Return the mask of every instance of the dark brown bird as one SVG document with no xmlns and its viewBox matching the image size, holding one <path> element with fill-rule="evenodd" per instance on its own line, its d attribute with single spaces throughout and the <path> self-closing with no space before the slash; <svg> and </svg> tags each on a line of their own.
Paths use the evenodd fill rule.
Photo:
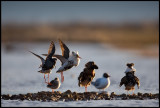
<svg viewBox="0 0 160 108">
<path fill-rule="evenodd" d="M 140 79 L 139 81 L 138 77 L 135 76 L 133 70 L 132 72 L 128 72 L 127 71 L 126 76 L 125 76 L 121 79 L 120 86 L 119 84 L 120 88 L 124 83 L 125 89 L 126 91 L 127 89 L 127 93 L 129 91 L 133 91 L 136 89 L 134 87 L 137 83 L 138 90 L 140 86 Z M 133 93 L 134 95 L 134 92 Z"/>
<path fill-rule="evenodd" d="M 95 76 L 95 72 L 94 69 L 98 69 L 98 66 L 92 61 L 89 62 L 85 64 L 85 68 L 84 68 L 83 72 L 80 73 L 79 78 L 78 76 L 79 84 L 78 82 L 79 87 L 84 86 L 85 88 L 85 92 L 87 92 L 87 86 L 89 86 L 90 85 L 92 81 Z"/>
<path fill-rule="evenodd" d="M 40 58 L 40 59 L 42 63 L 39 68 L 43 68 L 39 71 L 37 71 L 44 74 L 44 78 L 46 83 L 47 83 L 45 78 L 45 74 L 48 74 L 48 83 L 49 81 L 49 74 L 53 71 L 51 71 L 55 66 L 57 59 L 56 58 L 52 58 L 53 54 L 54 56 L 55 50 L 55 46 L 53 41 L 51 41 L 48 51 L 48 55 L 47 55 L 46 59 L 45 59 L 38 55 L 30 51 L 29 52 L 31 53 L 39 58 Z"/>
</svg>

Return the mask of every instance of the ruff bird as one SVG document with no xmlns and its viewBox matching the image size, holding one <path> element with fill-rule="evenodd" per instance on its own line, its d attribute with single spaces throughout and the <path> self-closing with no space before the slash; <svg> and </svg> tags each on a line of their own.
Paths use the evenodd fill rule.
<svg viewBox="0 0 160 108">
<path fill-rule="evenodd" d="M 133 91 L 133 95 L 134 93 L 135 88 L 134 87 L 137 83 L 138 90 L 140 86 L 140 80 L 138 79 L 139 78 L 134 75 L 135 74 L 133 70 L 132 72 L 126 72 L 126 75 L 122 78 L 119 86 L 121 87 L 124 83 L 125 89 L 125 91 L 126 89 L 128 94 L 128 91 Z"/>
<path fill-rule="evenodd" d="M 42 63 L 39 68 L 43 68 L 39 71 L 37 71 L 44 74 L 44 78 L 46 83 L 45 74 L 48 74 L 48 83 L 49 81 L 49 74 L 53 71 L 51 71 L 55 66 L 57 59 L 56 58 L 52 58 L 53 54 L 54 56 L 55 50 L 55 46 L 53 41 L 51 41 L 50 46 L 48 50 L 48 54 L 46 58 L 47 59 L 45 59 L 38 55 L 30 51 L 29 52 L 38 57 L 38 59 L 39 57 Z"/>
<path fill-rule="evenodd" d="M 136 72 L 136 69 L 132 66 L 134 66 L 134 63 L 128 63 L 126 64 L 127 68 L 125 72 L 125 73 L 130 72 Z"/>
<path fill-rule="evenodd" d="M 91 82 L 92 85 L 96 87 L 96 88 L 100 90 L 101 89 L 103 89 L 104 92 L 104 89 L 109 87 L 110 85 L 110 81 L 109 77 L 111 77 L 106 73 L 104 73 L 102 78 L 98 78 L 95 82 Z"/>
<path fill-rule="evenodd" d="M 89 62 L 85 64 L 85 68 L 83 70 L 80 74 L 78 78 L 79 82 L 78 83 L 79 87 L 84 86 L 85 88 L 85 92 L 87 92 L 87 86 L 89 86 L 94 78 L 95 76 L 95 71 L 93 70 L 98 69 L 98 67 L 93 61 L 89 61 Z"/>
<path fill-rule="evenodd" d="M 56 55 L 56 54 L 52 56 L 58 58 L 61 62 L 61 66 L 57 71 L 57 73 L 61 73 L 61 81 L 63 84 L 64 79 L 63 72 L 70 69 L 74 66 L 78 66 L 80 62 L 81 57 L 79 56 L 78 52 L 74 52 L 73 50 L 70 56 L 70 51 L 68 47 L 59 39 L 59 43 L 61 48 L 62 54 L 63 55 Z M 47 56 L 47 54 L 43 54 L 41 55 Z"/>
<path fill-rule="evenodd" d="M 47 87 L 52 89 L 52 92 L 54 92 L 54 89 L 58 89 L 59 88 L 61 84 L 58 77 L 55 78 L 55 79 L 48 83 Z"/>
</svg>

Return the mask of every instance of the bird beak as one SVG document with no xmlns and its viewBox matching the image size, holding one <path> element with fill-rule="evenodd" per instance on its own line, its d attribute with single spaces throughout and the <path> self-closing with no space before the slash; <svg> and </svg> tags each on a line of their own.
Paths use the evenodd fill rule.
<svg viewBox="0 0 160 108">
<path fill-rule="evenodd" d="M 79 55 L 78 58 L 82 59 Z"/>
</svg>

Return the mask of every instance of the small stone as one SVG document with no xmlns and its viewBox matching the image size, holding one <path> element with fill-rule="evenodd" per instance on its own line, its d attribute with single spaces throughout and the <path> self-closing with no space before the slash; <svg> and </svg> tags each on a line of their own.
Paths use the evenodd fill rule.
<svg viewBox="0 0 160 108">
<path fill-rule="evenodd" d="M 127 96 L 130 98 L 128 99 L 135 99 L 136 97 L 136 95 L 134 94 L 132 95 Z"/>
<path fill-rule="evenodd" d="M 96 96 L 95 100 L 100 100 L 101 98 L 102 97 Z"/>
<path fill-rule="evenodd" d="M 114 97 L 116 95 L 113 91 L 110 96 L 110 97 Z"/>
<path fill-rule="evenodd" d="M 144 100 L 144 98 L 142 97 L 138 98 L 141 100 Z"/>
<path fill-rule="evenodd" d="M 149 93 L 145 93 L 144 92 L 143 97 L 148 97 L 149 95 Z"/>
<path fill-rule="evenodd" d="M 63 93 L 69 94 L 73 93 L 69 90 L 68 90 L 65 92 Z"/>
<path fill-rule="evenodd" d="M 10 99 L 13 100 L 17 99 L 21 101 L 25 100 L 34 101 L 36 100 L 44 102 L 49 101 L 49 102 L 54 101 L 54 102 L 61 101 L 76 101 L 81 100 L 85 101 L 92 100 L 112 100 L 121 98 L 123 100 L 132 99 L 139 100 L 137 99 L 142 100 L 145 98 L 150 99 L 159 99 L 159 93 L 153 94 L 149 93 L 145 93 L 143 94 L 139 92 L 137 94 L 129 95 L 124 94 L 118 95 L 116 95 L 113 91 L 109 97 L 109 94 L 104 92 L 100 93 L 96 92 L 86 92 L 82 93 L 72 92 L 70 90 L 66 90 L 68 91 L 62 93 L 59 91 L 55 91 L 54 93 L 47 91 L 48 92 L 43 91 L 36 93 L 29 93 L 25 94 L 13 95 L 8 94 L 6 95 L 1 95 L 1 99 L 10 100 Z"/>
<path fill-rule="evenodd" d="M 105 97 L 105 100 L 110 100 L 110 98 L 109 97 Z"/>
<path fill-rule="evenodd" d="M 127 95 L 123 93 L 121 96 L 124 97 L 128 96 Z"/>
<path fill-rule="evenodd" d="M 138 96 L 142 96 L 143 94 L 139 92 L 137 94 Z"/>
<path fill-rule="evenodd" d="M 159 93 L 155 93 L 157 94 L 154 94 L 154 97 L 159 99 Z"/>
</svg>

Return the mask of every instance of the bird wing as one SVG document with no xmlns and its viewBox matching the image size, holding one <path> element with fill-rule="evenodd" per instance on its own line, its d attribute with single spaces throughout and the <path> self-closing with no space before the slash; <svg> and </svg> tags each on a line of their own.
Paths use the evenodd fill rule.
<svg viewBox="0 0 160 108">
<path fill-rule="evenodd" d="M 81 72 L 78 78 L 79 82 L 80 81 L 83 75 L 83 72 Z"/>
<path fill-rule="evenodd" d="M 54 55 L 52 56 L 57 58 L 61 61 L 62 65 L 68 60 L 61 55 Z"/>
<path fill-rule="evenodd" d="M 140 79 L 139 81 L 138 77 L 135 76 L 135 80 L 138 87 L 139 89 L 140 83 Z"/>
<path fill-rule="evenodd" d="M 54 85 L 56 82 L 55 80 L 52 80 L 50 83 Z"/>
<path fill-rule="evenodd" d="M 81 72 L 78 78 L 78 84 L 80 88 L 81 83 L 84 79 L 85 73 L 83 72 Z"/>
<path fill-rule="evenodd" d="M 94 84 L 95 86 L 99 86 L 100 84 L 101 79 L 99 77 L 95 82 Z"/>
<path fill-rule="evenodd" d="M 48 54 L 47 57 L 53 58 L 52 57 L 55 52 L 55 46 L 53 41 L 51 41 L 50 46 L 48 50 Z"/>
<path fill-rule="evenodd" d="M 62 65 L 68 60 L 61 55 L 54 55 L 51 57 L 56 57 L 57 58 L 61 61 Z M 49 54 L 43 54 L 41 55 L 47 56 Z"/>
<path fill-rule="evenodd" d="M 40 56 L 30 51 L 29 52 L 41 59 L 42 65 L 43 66 L 45 62 L 45 60 Z"/>
<path fill-rule="evenodd" d="M 51 83 L 47 85 L 47 87 L 51 87 L 53 89 L 57 89 L 59 85 L 59 82 L 55 80 L 53 80 L 50 82 Z M 51 84 L 51 85 L 50 86 L 50 84 Z"/>
<path fill-rule="evenodd" d="M 48 54 L 42 54 L 40 55 L 47 56 L 48 56 Z"/>
<path fill-rule="evenodd" d="M 121 80 L 119 87 L 120 85 L 120 87 L 127 82 L 127 79 L 125 75 Z"/>
<path fill-rule="evenodd" d="M 59 43 L 61 48 L 62 54 L 63 57 L 67 59 L 69 58 L 69 55 L 70 51 L 66 45 L 59 39 Z"/>
</svg>

